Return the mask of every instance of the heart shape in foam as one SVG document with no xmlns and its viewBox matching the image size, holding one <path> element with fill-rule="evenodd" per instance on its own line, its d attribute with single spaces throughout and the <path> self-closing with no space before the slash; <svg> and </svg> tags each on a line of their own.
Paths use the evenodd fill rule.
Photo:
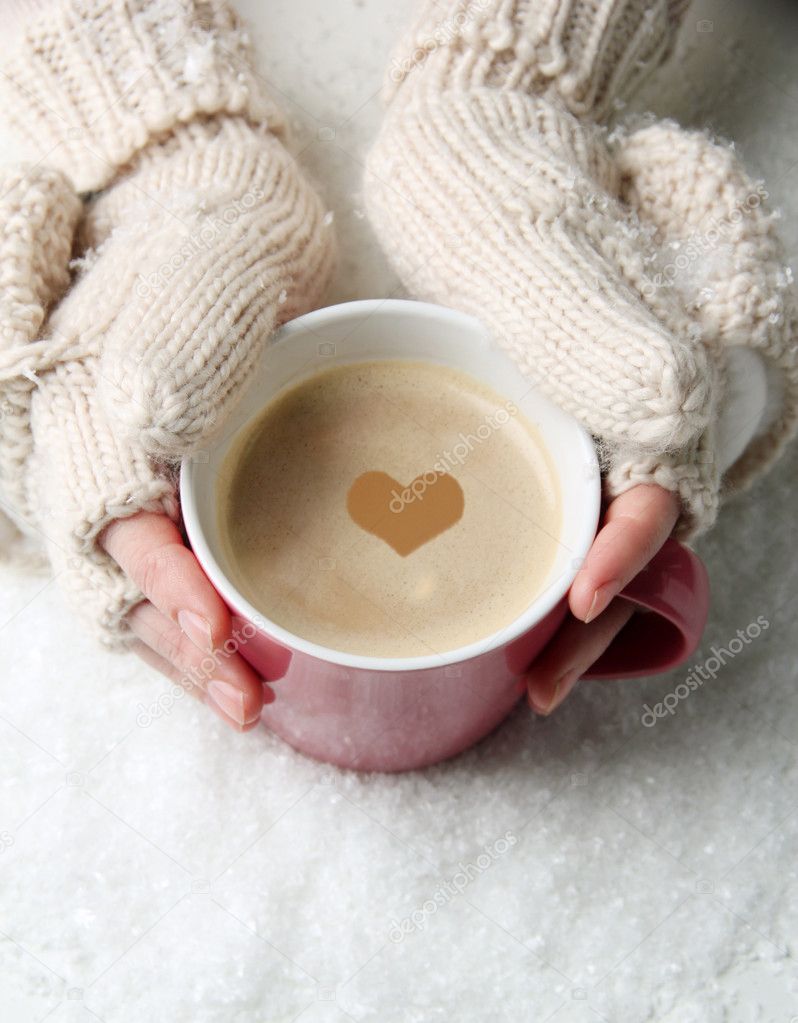
<svg viewBox="0 0 798 1023">
<path fill-rule="evenodd" d="M 435 473 L 433 482 L 428 482 L 429 473 L 422 474 L 405 487 L 387 473 L 376 471 L 362 473 L 354 482 L 347 495 L 347 508 L 350 516 L 357 525 L 388 543 L 397 553 L 404 557 L 450 528 L 461 518 L 464 510 L 464 497 L 462 489 L 456 479 L 445 473 Z"/>
</svg>

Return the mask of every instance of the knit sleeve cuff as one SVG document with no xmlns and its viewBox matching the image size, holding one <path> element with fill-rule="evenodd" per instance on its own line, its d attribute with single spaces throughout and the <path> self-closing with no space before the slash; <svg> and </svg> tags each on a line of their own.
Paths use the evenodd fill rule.
<svg viewBox="0 0 798 1023">
<path fill-rule="evenodd" d="M 680 540 L 689 541 L 710 529 L 716 520 L 720 501 L 720 469 L 714 427 L 710 427 L 699 440 L 678 453 L 657 456 L 634 453 L 616 452 L 604 481 L 605 495 L 612 500 L 637 485 L 654 484 L 678 495 L 681 505 L 681 512 L 673 534 Z"/>
<path fill-rule="evenodd" d="M 240 115 L 278 132 L 284 127 L 282 117 L 253 72 L 248 35 L 242 30 L 232 9 L 224 4 L 206 4 L 196 0 L 55 0 L 45 11 L 27 21 L 15 45 L 0 62 L 0 95 L 9 127 L 53 165 L 68 175 L 79 192 L 96 191 L 108 183 L 122 166 L 151 139 L 197 117 L 224 113 Z"/>
<path fill-rule="evenodd" d="M 127 630 L 124 619 L 130 608 L 146 598 L 104 550 L 100 541 L 104 529 L 112 522 L 145 511 L 167 515 L 179 522 L 179 507 L 173 470 L 149 460 L 143 452 L 119 438 L 95 399 L 96 359 L 88 356 L 82 362 L 62 363 L 43 376 L 33 396 L 32 419 L 35 444 L 29 460 L 28 495 L 35 518 L 34 534 L 43 542 L 69 604 L 106 645 L 113 646 L 125 641 Z"/>
<path fill-rule="evenodd" d="M 60 585 L 67 604 L 103 646 L 113 650 L 125 649 L 134 638 L 127 625 L 126 616 L 131 609 L 146 599 L 144 595 L 111 558 L 99 552 L 99 557 L 72 557 L 64 560 L 59 551 L 54 554 L 50 551 L 54 570 L 59 574 Z"/>
<path fill-rule="evenodd" d="M 384 98 L 389 101 L 421 84 L 439 91 L 484 86 L 515 89 L 538 94 L 557 94 L 572 113 L 601 119 L 609 113 L 616 98 L 633 90 L 670 52 L 688 0 L 542 0 L 534 5 L 522 0 L 423 0 L 415 21 L 396 50 L 385 80 Z"/>
</svg>

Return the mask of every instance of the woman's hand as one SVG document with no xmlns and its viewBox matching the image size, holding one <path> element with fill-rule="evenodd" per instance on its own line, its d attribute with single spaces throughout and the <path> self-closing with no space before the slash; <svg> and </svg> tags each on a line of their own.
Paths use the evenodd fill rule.
<svg viewBox="0 0 798 1023">
<path fill-rule="evenodd" d="M 165 515 L 140 511 L 131 517 L 114 521 L 104 531 L 101 542 L 106 551 L 148 598 L 128 612 L 127 621 L 136 639 L 133 648 L 145 661 L 212 708 L 222 719 L 238 731 L 250 730 L 258 722 L 262 706 L 274 699 L 273 694 L 238 652 L 227 653 L 224 647 L 231 649 L 235 641 L 229 612 L 205 575 L 193 553 L 186 548 L 176 525 Z"/>
<path fill-rule="evenodd" d="M 663 545 L 673 529 L 679 513 L 679 502 L 676 495 L 655 485 L 639 485 L 627 491 L 609 504 L 605 512 L 604 523 L 571 587 L 569 595 L 570 615 L 530 670 L 527 677 L 527 689 L 530 706 L 539 714 L 548 715 L 568 696 L 579 679 L 605 650 L 633 614 L 634 608 L 629 602 L 613 599 L 650 561 Z"/>
</svg>

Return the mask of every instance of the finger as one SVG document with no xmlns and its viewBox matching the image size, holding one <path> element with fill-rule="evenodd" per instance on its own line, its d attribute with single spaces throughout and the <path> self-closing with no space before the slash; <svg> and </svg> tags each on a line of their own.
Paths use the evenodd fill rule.
<svg viewBox="0 0 798 1023">
<path fill-rule="evenodd" d="M 634 605 L 622 600 L 615 600 L 599 618 L 586 625 L 570 616 L 527 674 L 527 693 L 530 706 L 540 715 L 548 715 L 570 694 L 579 679 L 604 652 L 634 613 Z"/>
<path fill-rule="evenodd" d="M 694 318 L 709 332 L 728 344 L 767 348 L 783 336 L 791 318 L 785 306 L 793 304 L 789 289 L 776 283 L 783 278 L 785 259 L 773 216 L 767 210 L 768 193 L 763 183 L 752 179 L 730 145 L 716 143 L 700 131 L 683 129 L 669 121 L 647 126 L 625 136 L 615 153 L 622 180 L 622 196 L 644 223 L 654 226 L 666 251 L 674 252 L 644 286 L 644 294 L 650 302 L 675 286 L 688 301 Z M 700 264 L 700 272 L 687 271 L 691 264 Z"/>
<path fill-rule="evenodd" d="M 151 667 L 167 678 L 176 685 L 180 685 L 183 675 L 174 665 L 158 654 L 142 640 L 137 639 L 129 645 L 130 651 L 134 653 L 142 660 Z M 203 700 L 203 694 L 199 687 L 193 685 L 185 687 L 187 691 L 194 699 Z"/>
<path fill-rule="evenodd" d="M 218 649 L 211 654 L 203 654 L 174 623 L 170 621 L 148 602 L 143 602 L 131 610 L 127 619 L 130 628 L 134 635 L 161 659 L 171 666 L 166 675 L 184 689 L 197 688 L 205 702 L 227 722 L 238 730 L 247 730 L 258 721 L 264 701 L 271 702 L 273 695 L 239 654 Z"/>
<path fill-rule="evenodd" d="M 678 496 L 656 485 L 644 484 L 632 488 L 611 502 L 605 515 L 605 523 L 595 539 L 585 560 L 570 589 L 569 604 L 574 616 L 584 622 L 590 622 L 603 612 L 614 598 L 648 563 L 661 547 L 673 530 L 680 508 Z"/>
<path fill-rule="evenodd" d="M 208 580 L 192 552 L 186 548 L 176 525 L 165 515 L 140 511 L 131 517 L 114 521 L 106 529 L 101 539 L 103 547 L 140 589 L 148 600 L 167 618 L 176 623 L 199 649 L 209 653 L 222 646 L 231 636 L 231 620 L 227 608 Z"/>
<path fill-rule="evenodd" d="M 82 204 L 69 181 L 60 171 L 39 164 L 33 166 L 21 164 L 0 167 L 0 223 L 4 224 L 0 245 L 0 262 L 3 284 L 0 290 L 0 348 L 13 342 L 32 341 L 38 336 L 47 312 L 64 292 L 70 281 L 69 267 L 73 248 L 73 234 L 82 210 Z"/>
<path fill-rule="evenodd" d="M 136 639 L 128 648 L 151 667 L 170 680 L 176 685 L 180 685 L 191 697 L 204 703 L 208 703 L 212 709 L 217 710 L 216 706 L 206 699 L 204 691 L 198 685 L 185 685 L 186 675 L 173 664 L 158 654 L 141 639 Z M 275 693 L 262 681 L 264 705 L 274 701 Z M 228 715 L 223 714 L 223 719 L 228 721 Z M 249 730 L 253 725 L 247 725 L 245 730 Z"/>
<path fill-rule="evenodd" d="M 169 679 L 177 686 L 178 685 L 194 699 L 207 704 L 228 724 L 232 723 L 224 712 L 220 711 L 212 701 L 207 700 L 205 694 L 199 687 L 191 685 L 185 685 L 183 675 L 172 665 L 153 651 L 142 640 L 136 640 L 130 647 L 131 651 L 135 653 L 140 659 Z M 255 727 L 256 721 L 246 726 L 232 725 L 238 731 L 248 731 Z"/>
</svg>

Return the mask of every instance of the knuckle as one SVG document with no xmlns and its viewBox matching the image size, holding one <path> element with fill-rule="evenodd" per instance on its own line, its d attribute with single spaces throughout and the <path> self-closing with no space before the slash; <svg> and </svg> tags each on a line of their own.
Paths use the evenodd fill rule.
<svg viewBox="0 0 798 1023">
<path fill-rule="evenodd" d="M 152 604 L 142 603 L 133 609 L 128 616 L 128 621 L 133 633 L 146 648 L 168 663 L 174 671 L 169 673 L 169 677 L 174 681 L 191 670 L 196 660 L 196 649 L 191 642 L 176 625 L 156 610 Z"/>
<path fill-rule="evenodd" d="M 176 674 L 186 672 L 191 666 L 194 653 L 192 644 L 176 626 L 164 619 L 164 627 L 159 633 L 157 640 L 156 652 L 165 659 L 171 663 L 176 670 Z"/>
<path fill-rule="evenodd" d="M 185 651 L 181 638 L 171 630 L 163 629 L 158 636 L 156 649 L 158 653 L 176 667 L 179 668 L 183 666 Z"/>
<path fill-rule="evenodd" d="M 164 588 L 164 581 L 174 579 L 178 574 L 186 549 L 177 544 L 167 544 L 160 547 L 150 549 L 142 553 L 136 558 L 133 568 L 132 575 L 142 591 L 150 597 L 159 593 Z"/>
</svg>

